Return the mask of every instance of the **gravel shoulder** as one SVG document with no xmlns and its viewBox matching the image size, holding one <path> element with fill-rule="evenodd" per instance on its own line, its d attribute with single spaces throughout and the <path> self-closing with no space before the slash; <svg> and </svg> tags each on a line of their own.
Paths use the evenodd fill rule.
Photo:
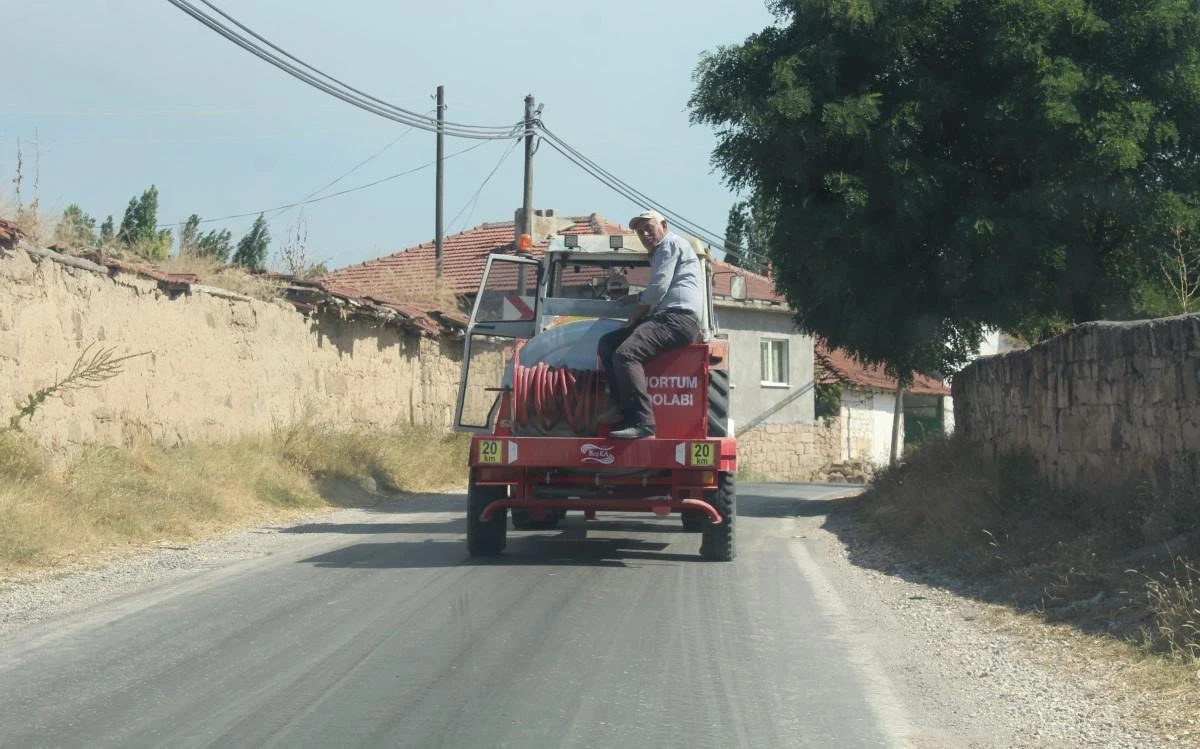
<svg viewBox="0 0 1200 749">
<path fill-rule="evenodd" d="M 964 598 L 907 569 L 902 575 L 857 566 L 851 559 L 870 554 L 885 556 L 880 550 L 857 548 L 847 511 L 844 506 L 827 515 L 795 518 L 798 534 L 819 549 L 820 564 L 835 588 L 860 620 L 871 624 L 864 637 L 901 695 L 914 725 L 919 727 L 913 741 L 916 747 L 1094 747 L 1139 749 L 1200 747 L 1200 717 L 1184 696 L 1148 689 L 1142 663 L 1121 646 L 1064 626 L 1049 626 L 1000 606 Z M 886 559 L 876 566 L 887 570 Z"/>
</svg>

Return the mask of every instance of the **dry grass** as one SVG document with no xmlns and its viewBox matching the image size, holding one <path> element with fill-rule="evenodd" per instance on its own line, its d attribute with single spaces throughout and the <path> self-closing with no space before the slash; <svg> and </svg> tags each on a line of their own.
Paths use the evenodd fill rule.
<svg viewBox="0 0 1200 749">
<path fill-rule="evenodd" d="M 975 595 L 1038 614 L 1044 621 L 1066 622 L 1084 631 L 1104 634 L 1136 645 L 1146 654 L 1166 657 L 1194 672 L 1200 663 L 1200 534 L 1192 513 L 1200 498 L 1194 487 L 1170 496 L 1156 496 L 1144 490 L 1115 491 L 1101 496 L 1053 490 L 1039 481 L 1032 460 L 1019 456 L 998 460 L 987 459 L 961 441 L 949 440 L 922 449 L 898 468 L 883 471 L 857 505 L 859 528 L 869 537 L 885 542 L 911 562 L 961 580 Z M 1170 543 L 1148 543 L 1143 536 L 1149 519 L 1161 517 L 1168 507 L 1175 519 Z"/>
<path fill-rule="evenodd" d="M 279 296 L 280 284 L 263 276 L 250 273 L 237 265 L 226 265 L 210 257 L 183 256 L 175 255 L 155 264 L 157 268 L 169 273 L 193 273 L 200 278 L 202 284 L 217 287 L 263 301 L 271 301 Z"/>
<path fill-rule="evenodd" d="M 41 209 L 37 201 L 17 203 L 13 196 L 5 194 L 0 194 L 0 218 L 4 218 L 15 222 L 24 236 L 24 241 L 37 246 L 44 246 L 52 241 L 58 221 Z"/>
<path fill-rule="evenodd" d="M 198 444 L 170 449 L 145 444 L 129 448 L 91 447 L 62 473 L 51 472 L 43 452 L 18 432 L 0 432 L 0 574 L 61 565 L 118 553 L 166 539 L 176 542 L 202 537 L 224 529 L 282 518 L 331 506 L 322 492 L 324 479 L 339 478 L 392 492 L 359 492 L 375 501 L 396 500 L 396 492 L 442 489 L 462 483 L 467 440 L 422 429 L 406 429 L 389 433 L 343 432 L 303 425 L 263 438 L 216 444 Z"/>
<path fill-rule="evenodd" d="M 445 310 L 459 310 L 460 301 L 452 287 L 444 281 L 436 281 L 431 279 L 429 287 L 420 291 L 412 290 L 390 294 L 388 298 L 394 301 L 419 303 L 432 305 Z"/>
</svg>

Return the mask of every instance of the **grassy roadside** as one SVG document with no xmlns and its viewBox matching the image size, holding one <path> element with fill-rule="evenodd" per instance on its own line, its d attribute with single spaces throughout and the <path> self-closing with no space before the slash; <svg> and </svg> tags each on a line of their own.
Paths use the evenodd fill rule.
<svg viewBox="0 0 1200 749">
<path fill-rule="evenodd" d="M 0 577 L 81 562 L 89 562 L 167 540 L 180 543 L 242 525 L 279 520 L 339 504 L 339 493 L 333 490 L 349 481 L 369 489 L 356 494 L 388 501 L 398 492 L 421 492 L 456 487 L 463 483 L 468 442 L 462 437 L 428 429 L 408 428 L 386 432 L 344 431 L 304 423 L 261 438 L 169 448 L 143 444 L 125 448 L 92 446 L 62 471 L 51 470 L 49 456 L 19 431 L 0 430 Z"/>
<path fill-rule="evenodd" d="M 895 468 L 884 470 L 855 504 L 856 533 L 874 545 L 885 548 L 911 571 L 934 575 L 960 593 L 1005 606 L 1054 625 L 1064 625 L 1114 643 L 1117 649 L 1136 659 L 1146 688 L 1178 690 L 1200 697 L 1200 488 L 1191 487 L 1170 497 L 1155 496 L 1139 489 L 1092 497 L 1052 489 L 1038 479 L 1032 460 L 1018 456 L 997 460 L 987 459 L 962 442 L 953 439 L 928 445 Z M 1168 540 L 1149 543 L 1149 532 Z"/>
</svg>

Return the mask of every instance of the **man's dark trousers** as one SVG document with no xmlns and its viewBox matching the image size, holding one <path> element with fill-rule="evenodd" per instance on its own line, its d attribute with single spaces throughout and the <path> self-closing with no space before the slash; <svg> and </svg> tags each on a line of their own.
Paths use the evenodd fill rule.
<svg viewBox="0 0 1200 749">
<path fill-rule="evenodd" d="M 633 327 L 626 326 L 603 335 L 598 343 L 598 353 L 616 403 L 624 415 L 626 426 L 655 425 L 651 399 L 648 393 L 644 367 L 645 363 L 664 351 L 700 341 L 702 336 L 698 321 L 691 313 L 681 310 L 666 310 L 646 317 Z"/>
</svg>

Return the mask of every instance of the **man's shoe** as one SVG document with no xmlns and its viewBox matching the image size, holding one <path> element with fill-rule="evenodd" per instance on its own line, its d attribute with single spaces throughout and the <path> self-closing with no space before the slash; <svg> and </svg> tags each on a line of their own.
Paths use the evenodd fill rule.
<svg viewBox="0 0 1200 749">
<path fill-rule="evenodd" d="M 637 439 L 655 436 L 655 426 L 643 424 L 641 425 L 635 425 L 611 432 L 608 437 L 616 439 Z"/>
<path fill-rule="evenodd" d="M 624 417 L 622 411 L 615 405 L 611 405 L 596 418 L 600 424 L 611 425 L 616 424 L 622 421 Z"/>
</svg>

